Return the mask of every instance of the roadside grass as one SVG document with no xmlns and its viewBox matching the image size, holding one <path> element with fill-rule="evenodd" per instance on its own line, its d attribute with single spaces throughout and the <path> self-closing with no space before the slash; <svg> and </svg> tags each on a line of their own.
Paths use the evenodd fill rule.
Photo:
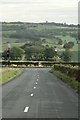
<svg viewBox="0 0 80 120">
<path fill-rule="evenodd" d="M 59 71 L 55 71 L 53 68 L 50 72 L 57 76 L 59 78 L 63 81 L 69 85 L 75 90 L 80 90 L 80 84 L 74 77 L 72 78 Z"/>
<path fill-rule="evenodd" d="M 0 67 L 0 75 L 1 73 L 0 78 L 0 84 L 3 84 L 11 80 L 22 73 L 22 69 L 18 68 L 10 68 L 6 67 L 8 68 L 2 68 L 2 71 Z"/>
</svg>

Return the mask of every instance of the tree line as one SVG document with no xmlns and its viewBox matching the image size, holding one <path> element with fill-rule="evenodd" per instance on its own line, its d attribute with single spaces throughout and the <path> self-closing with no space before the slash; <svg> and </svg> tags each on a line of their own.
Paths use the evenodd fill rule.
<svg viewBox="0 0 80 120">
<path fill-rule="evenodd" d="M 71 51 L 70 53 L 69 49 L 65 49 L 65 51 L 61 53 L 61 55 L 58 54 L 56 50 L 55 52 L 55 49 L 51 47 L 47 46 L 42 48 L 42 51 L 40 48 L 38 51 L 38 45 L 37 48 L 33 47 L 25 47 L 24 49 L 19 47 L 13 47 L 10 49 L 5 50 L 2 54 L 3 61 L 4 60 L 22 60 L 23 56 L 25 56 L 25 60 L 33 61 L 31 60 L 35 61 L 39 60 L 37 61 L 53 61 L 58 60 L 53 58 L 59 58 L 59 60 L 64 61 L 70 61 L 71 59 Z"/>
</svg>

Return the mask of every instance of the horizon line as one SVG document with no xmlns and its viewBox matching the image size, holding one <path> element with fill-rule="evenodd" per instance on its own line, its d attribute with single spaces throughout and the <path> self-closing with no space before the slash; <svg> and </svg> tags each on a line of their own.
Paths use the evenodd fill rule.
<svg viewBox="0 0 80 120">
<path fill-rule="evenodd" d="M 24 21 L 0 21 L 0 23 L 10 23 L 15 22 L 15 23 L 19 22 L 24 23 L 37 23 L 35 24 L 42 23 L 53 23 L 58 24 L 71 25 L 78 25 L 80 23 L 75 23 L 77 24 L 73 23 L 61 22 L 48 21 L 46 20 L 47 21 L 37 22 L 32 21 L 34 22 Z"/>
</svg>

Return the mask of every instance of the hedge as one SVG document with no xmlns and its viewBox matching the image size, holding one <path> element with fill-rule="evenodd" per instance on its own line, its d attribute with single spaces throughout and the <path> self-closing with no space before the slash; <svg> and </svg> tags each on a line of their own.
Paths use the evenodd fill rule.
<svg viewBox="0 0 80 120">
<path fill-rule="evenodd" d="M 59 66 L 59 64 L 55 64 L 54 66 L 54 70 L 60 71 L 70 77 L 74 77 L 79 83 L 80 81 L 80 68 L 79 67 L 75 67 L 68 65 L 64 65 L 60 64 Z"/>
</svg>

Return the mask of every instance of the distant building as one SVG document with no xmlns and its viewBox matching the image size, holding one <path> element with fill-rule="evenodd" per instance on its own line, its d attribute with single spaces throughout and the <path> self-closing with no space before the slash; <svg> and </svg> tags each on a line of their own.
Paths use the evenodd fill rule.
<svg viewBox="0 0 80 120">
<path fill-rule="evenodd" d="M 56 52 L 59 50 L 55 49 L 55 53 Z"/>
<path fill-rule="evenodd" d="M 48 21 L 45 22 L 48 23 Z"/>
<path fill-rule="evenodd" d="M 64 43 L 63 48 L 68 48 L 68 43 L 66 43 L 68 42 Z"/>
</svg>

